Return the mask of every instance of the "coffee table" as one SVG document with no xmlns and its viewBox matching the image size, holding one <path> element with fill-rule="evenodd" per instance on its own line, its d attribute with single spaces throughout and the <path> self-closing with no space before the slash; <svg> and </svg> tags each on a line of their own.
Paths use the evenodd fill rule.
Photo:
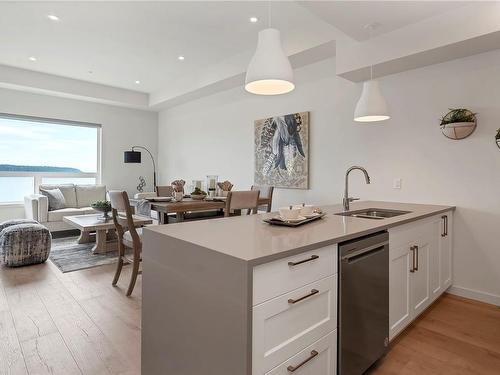
<svg viewBox="0 0 500 375">
<path fill-rule="evenodd" d="M 81 231 L 78 243 L 80 244 L 92 242 L 93 239 L 90 233 L 95 232 L 95 244 L 91 251 L 95 254 L 104 253 L 109 251 L 116 250 L 117 237 L 116 236 L 115 226 L 112 219 L 103 220 L 103 214 L 86 214 L 88 215 L 68 216 L 63 217 L 63 221 L 75 227 Z M 152 219 L 143 216 L 133 215 L 134 223 L 137 227 L 152 223 Z"/>
</svg>

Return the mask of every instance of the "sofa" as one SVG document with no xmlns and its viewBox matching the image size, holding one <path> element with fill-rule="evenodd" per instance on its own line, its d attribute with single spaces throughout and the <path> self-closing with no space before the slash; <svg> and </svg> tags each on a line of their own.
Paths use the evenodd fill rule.
<svg viewBox="0 0 500 375">
<path fill-rule="evenodd" d="M 46 227 L 52 232 L 74 229 L 75 228 L 64 222 L 62 217 L 98 213 L 90 207 L 93 202 L 106 200 L 106 185 L 84 185 L 66 184 L 50 185 L 46 184 L 39 186 L 40 194 L 33 194 L 25 197 L 25 215 L 26 219 L 35 220 Z M 53 190 L 58 188 L 64 197 L 64 208 L 49 210 L 49 202 L 47 196 L 41 194 L 41 190 Z"/>
</svg>

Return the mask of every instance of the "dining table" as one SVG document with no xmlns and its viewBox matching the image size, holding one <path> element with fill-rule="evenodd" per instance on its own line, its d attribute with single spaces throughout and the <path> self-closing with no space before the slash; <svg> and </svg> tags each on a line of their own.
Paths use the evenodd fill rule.
<svg viewBox="0 0 500 375">
<path fill-rule="evenodd" d="M 180 201 L 173 200 L 168 202 L 155 201 L 151 201 L 151 210 L 157 211 L 159 215 L 159 224 L 168 224 L 168 214 L 175 214 L 176 218 L 176 222 L 180 222 L 184 220 L 186 212 L 206 212 L 215 211 L 216 213 L 213 217 L 221 217 L 226 206 L 225 198 L 220 198 L 197 200 L 190 198 L 185 198 Z M 259 198 L 258 205 L 260 207 L 268 204 L 270 198 Z M 220 213 L 217 216 L 217 211 Z"/>
</svg>

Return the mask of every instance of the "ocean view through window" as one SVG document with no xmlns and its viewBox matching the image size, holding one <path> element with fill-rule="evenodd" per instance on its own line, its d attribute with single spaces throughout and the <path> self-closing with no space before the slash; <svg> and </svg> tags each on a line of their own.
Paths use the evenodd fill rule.
<svg viewBox="0 0 500 375">
<path fill-rule="evenodd" d="M 41 119 L 29 117 L 6 115 L 0 114 L 0 203 L 21 203 L 26 195 L 37 193 L 39 184 L 61 184 L 65 183 L 94 184 L 100 182 L 100 149 L 100 125 L 57 120 Z"/>
</svg>

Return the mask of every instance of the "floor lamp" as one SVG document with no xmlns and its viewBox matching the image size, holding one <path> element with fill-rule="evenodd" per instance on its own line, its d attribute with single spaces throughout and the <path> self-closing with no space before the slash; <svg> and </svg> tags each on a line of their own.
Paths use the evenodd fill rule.
<svg viewBox="0 0 500 375">
<path fill-rule="evenodd" d="M 125 151 L 124 154 L 124 162 L 127 163 L 141 163 L 141 152 L 139 151 L 135 151 L 135 149 L 142 149 L 146 151 L 150 156 L 152 161 L 153 167 L 153 181 L 154 189 L 155 193 L 157 191 L 156 178 L 156 168 L 154 159 L 150 151 L 146 148 L 142 146 L 133 146 L 131 150 L 132 151 Z"/>
</svg>

